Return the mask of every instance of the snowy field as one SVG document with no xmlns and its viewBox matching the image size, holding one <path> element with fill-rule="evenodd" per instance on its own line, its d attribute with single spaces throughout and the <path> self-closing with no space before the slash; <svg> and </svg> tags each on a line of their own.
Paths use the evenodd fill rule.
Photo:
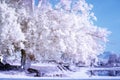
<svg viewBox="0 0 120 80">
<path fill-rule="evenodd" d="M 77 77 L 73 76 L 75 77 L 35 77 L 25 76 L 24 73 L 22 73 L 15 75 L 7 74 L 7 75 L 0 73 L 0 80 L 17 80 L 15 79 L 20 80 L 41 80 L 39 79 L 43 80 L 41 79 L 48 80 L 52 80 L 50 79 L 56 80 L 60 79 L 58 80 L 62 79 L 60 80 L 69 80 L 67 79 L 74 80 L 72 79 L 79 80 L 84 80 L 82 79 L 87 80 L 120 80 L 120 77 L 112 77 L 106 76 L 102 77 L 98 76 L 87 77 L 83 76 Z M 77 75 L 79 74 L 74 73 Z M 82 75 L 82 74 L 81 73 L 81 75 Z"/>
<path fill-rule="evenodd" d="M 19 72 L 21 71 L 1 71 L 0 74 L 0 80 L 17 80 L 15 79 L 20 80 L 25 80 L 23 79 L 28 80 L 41 80 L 39 79 L 43 80 L 41 79 L 48 80 L 52 79 L 57 80 L 59 79 L 64 80 L 68 79 L 72 80 L 70 79 L 74 80 L 72 79 L 79 80 L 105 80 L 103 79 L 108 80 L 120 80 L 120 77 L 119 76 L 115 77 L 109 76 L 91 76 L 87 74 L 88 68 L 75 68 L 74 66 L 72 67 L 71 68 L 75 70 L 75 72 L 67 71 L 61 71 L 55 66 L 57 65 L 49 64 L 34 64 L 30 67 L 41 71 L 41 73 L 44 73 L 44 76 L 40 77 L 34 77 L 34 73 L 32 74 L 25 74 L 27 73 L 23 71 Z M 88 69 L 93 70 L 95 70 L 95 68 L 90 68 Z M 102 70 L 105 68 L 101 68 Z M 98 68 L 96 68 L 96 69 L 100 69 Z M 118 69 L 117 67 L 116 69 Z"/>
</svg>

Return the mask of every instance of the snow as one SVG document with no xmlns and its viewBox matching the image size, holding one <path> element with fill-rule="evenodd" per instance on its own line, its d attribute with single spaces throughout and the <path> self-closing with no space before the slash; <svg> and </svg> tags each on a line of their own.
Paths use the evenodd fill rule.
<svg viewBox="0 0 120 80">
<path fill-rule="evenodd" d="M 0 74 L 0 78 L 29 78 L 29 76 L 26 76 L 24 72 L 17 72 L 19 73 L 12 71 L 13 72 L 9 71 L 4 71 L 6 72 L 1 72 Z"/>
<path fill-rule="evenodd" d="M 27 80 L 31 79 L 32 80 L 32 79 L 36 80 L 41 79 L 91 79 L 89 80 L 98 79 L 120 79 L 120 78 L 119 76 L 115 77 L 109 76 L 90 76 L 88 73 L 88 68 L 82 67 L 84 68 L 76 68 L 76 71 L 75 72 L 67 71 L 61 71 L 57 69 L 56 65 L 47 63 L 40 63 L 38 64 L 33 64 L 32 67 L 33 68 L 35 69 L 36 67 L 39 71 L 39 68 L 41 72 L 45 72 L 43 71 L 46 70 L 45 75 L 42 77 L 34 77 L 34 74 L 27 74 L 23 71 L 19 72 L 21 71 L 0 71 L 0 79 L 4 79 L 2 80 L 6 79 L 4 80 L 9 79 L 13 80 L 16 79 L 29 79 Z M 19 65 L 18 62 L 17 64 Z"/>
<path fill-rule="evenodd" d="M 0 12 L 1 10 L 0 19 L 0 26 L 1 24 L 0 33 L 0 55 L 5 55 L 9 57 L 10 55 L 15 58 L 14 59 L 10 58 L 11 62 L 13 62 L 12 66 L 13 65 L 21 65 L 18 63 L 14 63 L 14 60 L 19 61 L 21 56 L 20 53 L 18 53 L 21 49 L 25 49 L 27 54 L 31 54 L 35 55 L 36 60 L 41 61 L 52 59 L 53 60 L 71 63 L 74 62 L 76 63 L 80 61 L 84 63 L 85 63 L 86 66 L 90 65 L 94 60 L 95 58 L 97 62 L 97 56 L 98 54 L 103 52 L 104 50 L 104 46 L 107 40 L 107 38 L 109 31 L 103 28 L 98 27 L 93 24 L 93 18 L 95 18 L 94 14 L 91 12 L 92 6 L 86 3 L 85 0 L 65 0 L 67 1 L 60 0 L 57 4 L 56 3 L 54 8 L 53 9 L 49 3 L 49 0 L 41 0 L 38 5 L 38 6 L 34 7 L 33 0 L 20 0 L 19 6 L 17 0 L 14 0 L 12 3 L 12 0 L 4 0 L 0 2 Z M 71 67 L 74 71 L 73 72 L 69 71 L 60 71 L 55 64 L 44 64 L 38 63 L 40 64 L 32 64 L 31 68 L 39 70 L 41 74 L 45 74 L 44 75 L 43 77 L 34 77 L 34 74 L 28 74 L 27 72 L 21 71 L 0 71 L 0 78 L 7 78 L 14 79 L 18 78 L 23 79 L 23 78 L 30 79 L 28 78 L 34 79 L 47 78 L 45 79 L 52 78 L 56 79 L 59 78 L 66 79 L 93 78 L 88 75 L 87 71 L 89 71 L 85 68 L 83 68 L 79 69 L 73 66 Z"/>
<path fill-rule="evenodd" d="M 116 79 L 114 80 L 119 79 L 120 79 L 120 77 L 119 76 L 115 77 L 107 76 L 102 77 L 104 76 L 90 76 L 84 75 L 84 70 L 81 72 L 71 73 L 69 77 L 49 77 L 51 76 L 45 77 L 33 77 L 25 75 L 25 73 L 24 72 L 20 72 L 16 74 L 10 74 L 12 73 L 7 74 L 3 73 L 0 73 L 0 79 L 12 79 L 10 80 L 19 79 L 32 79 L 30 80 L 35 79 L 33 80 L 40 79 L 87 79 L 91 80 L 96 79 L 102 79 L 100 80 L 105 79 L 109 80 L 110 79 L 111 80 Z M 57 74 L 58 74 L 58 73 L 57 72 Z"/>
<path fill-rule="evenodd" d="M 3 23 L 0 23 L 1 27 L 0 32 L 0 53 L 3 55 L 5 53 L 16 56 L 21 56 L 18 54 L 12 54 L 21 49 L 25 49 L 27 54 L 34 54 L 36 58 L 36 60 L 40 60 L 38 61 L 44 60 L 53 59 L 57 61 L 61 60 L 65 61 L 67 57 L 67 61 L 72 62 L 78 62 L 80 61 L 85 63 L 85 65 L 90 65 L 91 60 L 95 58 L 97 62 L 97 55 L 98 55 L 104 51 L 105 44 L 107 40 L 108 32 L 110 32 L 105 29 L 94 25 L 92 22 L 94 22 L 93 19 L 95 17 L 91 10 L 92 6 L 86 3 L 85 0 L 68 0 L 64 1 L 60 0 L 57 4 L 53 4 L 56 6 L 52 9 L 52 4 L 49 4 L 49 0 L 41 0 L 38 6 L 34 6 L 33 0 L 19 0 L 20 1 L 20 5 L 17 4 L 17 0 L 11 1 L 13 0 L 8 0 L 8 4 L 5 0 L 5 3 L 4 1 L 0 3 L 0 11 L 1 9 L 0 21 Z M 18 60 L 20 58 L 14 57 Z M 63 59 L 60 58 L 63 56 Z"/>
<path fill-rule="evenodd" d="M 85 70 L 81 70 L 77 72 L 64 71 L 60 71 L 56 66 L 56 65 L 47 63 L 43 64 L 44 63 L 41 63 L 37 64 L 32 64 L 31 68 L 32 68 L 42 71 L 40 72 L 46 74 L 42 77 L 36 77 L 32 76 L 35 74 L 25 74 L 27 73 L 20 71 L 22 72 L 18 71 L 1 71 L 0 74 L 0 78 L 21 78 L 19 79 L 24 78 L 28 78 L 32 79 L 33 78 L 37 79 L 42 78 L 77 78 L 85 76 L 86 77 L 87 76 L 85 72 Z M 18 62 L 17 65 L 19 65 Z"/>
<path fill-rule="evenodd" d="M 67 75 L 71 78 L 78 78 L 78 79 L 83 77 L 88 78 L 89 77 L 85 69 L 83 69 L 79 71 L 73 73 L 73 71 L 69 76 L 69 74 Z"/>
</svg>

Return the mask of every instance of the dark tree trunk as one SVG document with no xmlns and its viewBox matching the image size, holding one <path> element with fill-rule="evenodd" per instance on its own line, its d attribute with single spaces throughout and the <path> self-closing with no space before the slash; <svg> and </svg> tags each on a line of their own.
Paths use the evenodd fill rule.
<svg viewBox="0 0 120 80">
<path fill-rule="evenodd" d="M 24 49 L 21 49 L 21 68 L 24 69 L 25 69 L 26 56 L 26 53 Z"/>
<path fill-rule="evenodd" d="M 18 70 L 16 71 L 20 70 L 20 66 L 11 65 L 7 63 L 5 64 L 4 65 L 1 61 L 0 64 L 0 71 L 5 71 L 14 70 Z"/>
<path fill-rule="evenodd" d="M 31 68 L 29 68 L 26 70 L 30 73 L 36 73 L 35 77 L 41 77 L 41 75 L 39 71 L 35 69 Z"/>
</svg>

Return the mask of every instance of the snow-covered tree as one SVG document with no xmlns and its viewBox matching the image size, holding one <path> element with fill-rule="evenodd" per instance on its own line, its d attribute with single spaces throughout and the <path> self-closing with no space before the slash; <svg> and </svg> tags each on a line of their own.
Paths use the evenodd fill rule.
<svg viewBox="0 0 120 80">
<path fill-rule="evenodd" d="M 24 35 L 21 31 L 20 24 L 16 21 L 18 21 L 18 15 L 15 10 L 15 8 L 9 7 L 8 3 L 7 5 L 4 1 L 0 3 L 0 53 L 3 54 L 5 55 L 3 56 L 7 56 L 7 55 L 11 56 L 11 55 L 13 56 L 14 55 L 14 51 L 20 48 L 24 47 L 24 45 L 22 45 L 22 41 L 26 40 L 25 39 L 25 36 Z"/>
<path fill-rule="evenodd" d="M 43 60 L 49 60 L 64 61 L 71 63 L 71 62 L 75 62 L 76 63 L 80 61 L 85 63 L 85 65 L 90 65 L 93 60 L 97 61 L 97 55 L 98 55 L 104 51 L 105 45 L 107 41 L 108 32 L 107 29 L 98 27 L 93 24 L 94 20 L 96 20 L 96 18 L 92 12 L 91 13 L 92 5 L 86 4 L 85 0 L 57 0 L 55 4 L 51 4 L 51 0 L 40 0 L 38 6 L 33 7 L 34 1 L 32 0 L 29 1 L 27 0 L 13 0 L 18 4 L 18 1 L 19 1 L 19 5 L 15 5 L 11 2 L 7 3 L 8 2 L 1 2 L 0 5 L 0 21 L 1 27 L 0 25 L 1 35 L 1 41 L 0 42 L 1 50 L 2 52 L 3 48 L 7 50 L 8 49 L 6 45 L 6 44 L 9 45 L 10 50 L 14 50 L 12 48 L 12 43 L 17 43 L 19 46 L 21 42 L 23 46 L 24 44 L 24 48 L 27 52 L 29 54 L 34 54 L 36 58 L 36 60 L 40 61 Z M 18 48 L 20 49 L 23 48 L 23 47 Z M 12 0 L 8 0 L 11 1 L 13 1 Z M 9 5 L 11 4 L 12 6 Z M 31 8 L 32 5 L 32 10 Z"/>
</svg>

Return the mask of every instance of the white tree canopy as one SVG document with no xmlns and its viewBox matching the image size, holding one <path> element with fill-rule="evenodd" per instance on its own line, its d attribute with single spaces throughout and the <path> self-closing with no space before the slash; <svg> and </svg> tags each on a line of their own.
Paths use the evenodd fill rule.
<svg viewBox="0 0 120 80">
<path fill-rule="evenodd" d="M 8 3 L 4 0 L 5 1 L 0 3 L 0 46 L 1 54 L 6 54 L 10 53 L 10 51 L 6 52 L 2 52 L 2 50 L 7 50 L 8 48 L 14 52 L 17 46 L 18 48 L 18 52 L 22 47 L 26 50 L 28 54 L 33 54 L 36 56 L 36 60 L 46 60 L 53 59 L 59 61 L 75 62 L 79 62 L 80 61 L 85 63 L 85 65 L 90 65 L 90 64 L 92 60 L 96 60 L 97 62 L 97 55 L 101 54 L 104 50 L 105 48 L 105 44 L 108 40 L 107 39 L 109 32 L 107 29 L 96 26 L 93 23 L 96 18 L 93 12 L 91 12 L 92 7 L 93 6 L 86 3 L 85 0 L 57 0 L 56 4 L 50 4 L 52 3 L 48 0 L 40 0 L 38 6 L 33 6 L 34 2 L 33 0 L 14 0 L 15 2 L 14 3 L 10 2 Z M 31 5 L 34 12 L 33 11 L 27 9 L 31 9 Z M 22 4 L 28 4 L 26 5 L 22 6 L 24 5 Z M 15 54 L 13 55 L 17 55 L 19 54 Z M 11 1 L 13 0 L 8 0 Z"/>
</svg>

